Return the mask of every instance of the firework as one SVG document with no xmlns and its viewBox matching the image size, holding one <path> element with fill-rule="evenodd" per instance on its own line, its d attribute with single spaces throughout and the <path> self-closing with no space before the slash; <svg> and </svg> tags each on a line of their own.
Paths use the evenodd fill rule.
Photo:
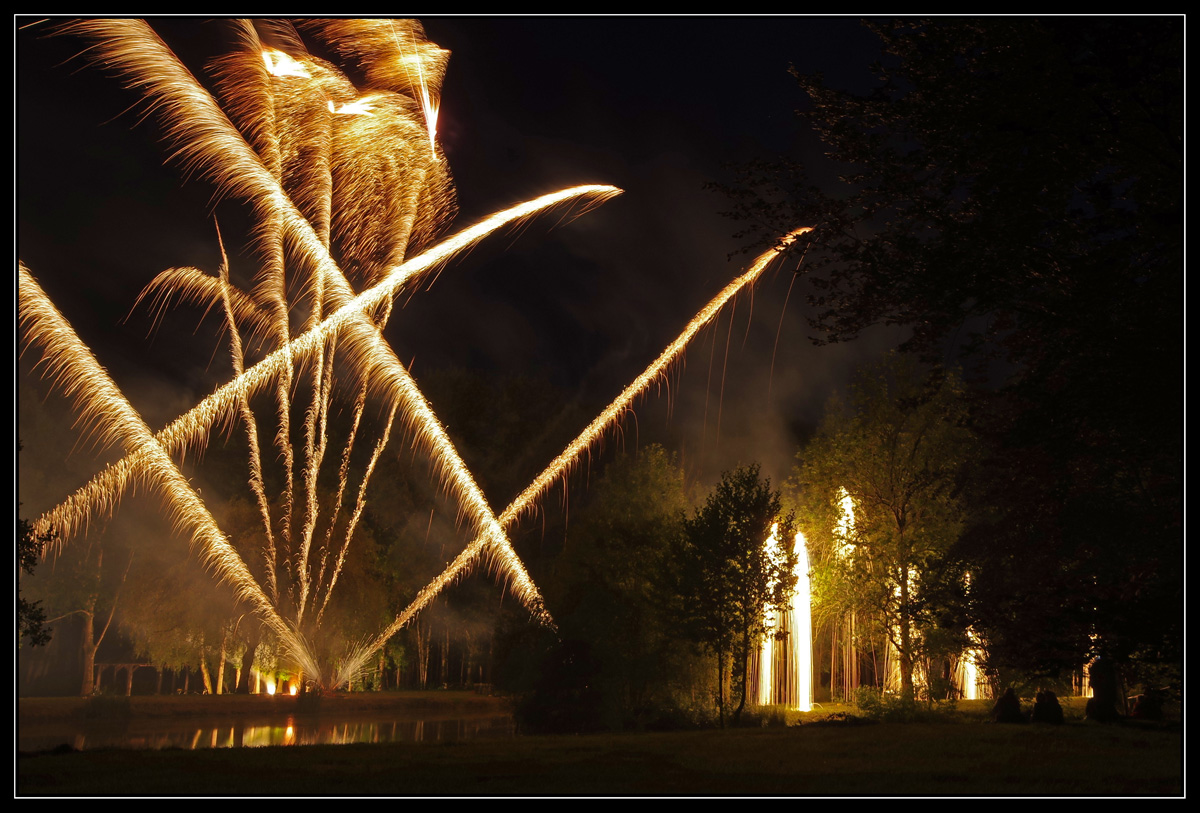
<svg viewBox="0 0 1200 813">
<path fill-rule="evenodd" d="M 756 280 L 778 250 L 765 253 L 691 321 L 680 336 L 497 517 L 408 370 L 382 336 L 396 295 L 494 231 L 563 204 L 596 205 L 621 191 L 602 184 L 574 187 L 506 209 L 434 245 L 434 239 L 455 211 L 453 188 L 436 140 L 439 91 L 448 53 L 427 41 L 416 21 L 308 21 L 301 24 L 367 78 L 360 90 L 335 66 L 310 54 L 292 24 L 274 21 L 236 21 L 237 48 L 215 64 L 219 104 L 143 20 L 88 20 L 62 25 L 62 31 L 92 40 L 88 55 L 137 91 L 161 119 L 180 165 L 211 180 L 220 195 L 244 200 L 252 208 L 260 267 L 247 291 L 233 286 L 226 261 L 215 277 L 193 268 L 164 271 L 141 294 L 157 321 L 171 300 L 222 307 L 234 378 L 158 433 L 153 435 L 47 300 L 23 264 L 19 270 L 22 323 L 27 339 L 46 353 L 46 371 L 73 399 L 86 429 L 128 453 L 36 523 L 37 532 L 55 534 L 61 545 L 89 522 L 114 510 L 125 490 L 140 482 L 155 486 L 179 529 L 190 535 L 210 567 L 254 609 L 307 675 L 336 685 L 352 677 L 382 644 L 452 582 L 484 563 L 535 617 L 552 626 L 537 589 L 506 535 L 668 368 L 729 300 Z M 358 527 L 372 473 L 391 436 L 394 421 L 432 461 L 438 479 L 457 504 L 473 540 L 379 636 L 352 647 L 335 675 L 322 674 L 304 634 L 318 630 Z M 264 589 L 180 474 L 171 457 L 202 450 L 216 427 L 241 422 L 249 446 L 249 480 L 266 539 L 261 555 Z M 329 414 L 335 392 L 335 363 L 356 381 L 350 436 L 337 459 L 337 487 L 330 514 L 324 521 L 316 484 L 327 456 Z M 349 464 L 367 399 L 379 399 L 389 416 L 360 480 L 343 536 L 335 544 L 334 531 L 350 483 Z M 274 514 L 263 471 L 254 396 L 273 391 L 274 446 L 285 477 Z M 304 439 L 293 449 L 293 410 Z M 304 327 L 294 336 L 289 319 L 297 312 Z M 781 249 L 805 229 L 784 238 Z"/>
</svg>

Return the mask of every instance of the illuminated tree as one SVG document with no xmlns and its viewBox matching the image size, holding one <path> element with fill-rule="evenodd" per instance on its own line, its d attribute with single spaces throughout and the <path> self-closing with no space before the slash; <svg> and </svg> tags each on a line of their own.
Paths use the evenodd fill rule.
<svg viewBox="0 0 1200 813">
<path fill-rule="evenodd" d="M 760 475 L 758 464 L 724 473 L 720 483 L 694 515 L 685 519 L 674 559 L 681 621 L 691 637 L 718 658 L 718 706 L 720 721 L 724 725 L 725 699 L 724 686 L 727 663 L 731 671 L 733 690 L 739 692 L 739 703 L 733 713 L 735 726 L 746 703 L 747 689 L 746 680 L 751 652 L 764 632 L 767 611 L 782 613 L 795 583 L 795 554 L 787 545 L 781 555 L 770 556 L 765 545 L 774 524 L 779 523 L 778 538 L 787 539 L 794 537 L 794 515 L 783 516 L 780 497 Z"/>
<path fill-rule="evenodd" d="M 860 374 L 848 404 L 833 401 L 817 434 L 800 454 L 795 480 L 799 489 L 802 528 L 832 572 L 847 607 L 876 623 L 878 633 L 888 637 L 898 656 L 903 695 L 914 698 L 913 664 L 922 647 L 923 631 L 932 627 L 935 607 L 930 606 L 926 584 L 940 583 L 946 555 L 961 533 L 966 520 L 959 489 L 973 439 L 964 425 L 965 407 L 959 383 L 948 377 L 928 386 L 913 362 L 894 354 L 887 361 Z M 846 521 L 846 498 L 852 502 L 853 522 Z"/>
</svg>

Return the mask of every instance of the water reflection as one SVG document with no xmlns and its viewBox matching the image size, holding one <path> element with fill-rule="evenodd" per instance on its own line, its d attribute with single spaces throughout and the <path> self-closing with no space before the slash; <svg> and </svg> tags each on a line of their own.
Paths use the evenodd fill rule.
<svg viewBox="0 0 1200 813">
<path fill-rule="evenodd" d="M 125 724 L 99 721 L 86 723 L 81 730 L 66 726 L 23 726 L 18 733 L 18 749 L 22 751 L 48 750 L 67 742 L 78 750 L 103 748 L 152 749 L 175 748 L 194 749 L 329 744 L 411 742 L 430 742 L 485 738 L 510 738 L 516 735 L 511 714 L 458 718 L 381 720 L 371 719 L 329 721 L 290 714 L 284 722 L 250 723 L 229 720 L 216 724 L 208 722 L 198 726 L 194 721 L 150 721 Z"/>
</svg>

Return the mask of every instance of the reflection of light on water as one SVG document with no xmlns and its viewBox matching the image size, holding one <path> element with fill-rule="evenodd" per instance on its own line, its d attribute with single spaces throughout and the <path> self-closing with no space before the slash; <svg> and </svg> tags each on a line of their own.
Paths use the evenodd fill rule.
<svg viewBox="0 0 1200 813">
<path fill-rule="evenodd" d="M 48 750 L 64 742 L 71 742 L 76 750 L 111 748 L 150 750 L 166 748 L 199 749 L 303 745 L 407 742 L 411 743 L 486 738 L 512 738 L 516 734 L 512 717 L 506 714 L 492 714 L 487 716 L 425 720 L 403 719 L 353 719 L 332 723 L 320 723 L 290 716 L 283 720 L 263 725 L 248 725 L 227 721 L 197 728 L 174 727 L 167 721 L 139 723 L 133 731 L 130 727 L 107 724 L 88 724 L 81 730 L 33 731 L 28 726 L 18 733 L 18 749 L 22 751 Z"/>
</svg>

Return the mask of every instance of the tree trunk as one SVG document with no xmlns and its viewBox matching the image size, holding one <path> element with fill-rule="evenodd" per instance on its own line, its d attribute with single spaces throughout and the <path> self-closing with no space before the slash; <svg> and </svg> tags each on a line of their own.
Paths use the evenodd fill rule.
<svg viewBox="0 0 1200 813">
<path fill-rule="evenodd" d="M 909 611 L 909 599 L 908 568 L 901 568 L 901 602 L 899 618 L 900 624 L 900 641 L 901 645 L 899 654 L 902 686 L 902 699 L 906 702 L 912 702 L 915 696 L 913 677 L 912 641 L 911 621 Z"/>
<path fill-rule="evenodd" d="M 417 637 L 418 659 L 418 677 L 420 688 L 425 689 L 427 685 L 430 651 L 430 645 L 428 633 L 428 629 L 424 628 L 426 634 L 422 634 L 423 625 L 418 622 L 416 630 Z"/>
<path fill-rule="evenodd" d="M 206 695 L 207 694 L 213 694 L 213 689 L 211 677 L 206 660 L 202 655 L 200 662 L 200 668 Z"/>
<path fill-rule="evenodd" d="M 724 729 L 724 660 L 725 652 L 718 650 L 718 699 L 719 721 L 720 728 Z"/>
<path fill-rule="evenodd" d="M 91 696 L 95 691 L 95 658 L 98 646 L 94 641 L 94 618 L 92 612 L 83 612 L 83 626 L 81 634 L 81 642 L 82 678 L 80 695 L 84 697 Z"/>
<path fill-rule="evenodd" d="M 448 688 L 449 682 L 449 652 L 450 632 L 448 624 L 445 629 L 444 643 L 441 654 L 441 662 L 440 683 L 443 688 Z"/>
<path fill-rule="evenodd" d="M 254 627 L 254 632 L 250 633 L 253 637 L 247 642 L 247 646 L 242 656 L 241 661 L 240 673 L 235 691 L 239 694 L 250 694 L 249 680 L 254 661 L 261 636 L 261 627 L 256 623 Z"/>
<path fill-rule="evenodd" d="M 219 695 L 223 694 L 224 686 L 224 678 L 226 661 L 227 657 L 226 652 L 226 646 L 228 631 L 224 627 L 222 633 L 222 637 L 219 649 L 218 666 L 217 666 L 215 686 L 215 694 Z"/>
<path fill-rule="evenodd" d="M 739 703 L 733 714 L 733 723 L 736 728 L 740 723 L 740 717 L 745 705 L 747 693 L 749 658 L 749 643 L 750 639 L 748 625 L 743 631 L 741 651 L 738 656 L 741 663 L 739 664 L 741 689 Z"/>
</svg>

